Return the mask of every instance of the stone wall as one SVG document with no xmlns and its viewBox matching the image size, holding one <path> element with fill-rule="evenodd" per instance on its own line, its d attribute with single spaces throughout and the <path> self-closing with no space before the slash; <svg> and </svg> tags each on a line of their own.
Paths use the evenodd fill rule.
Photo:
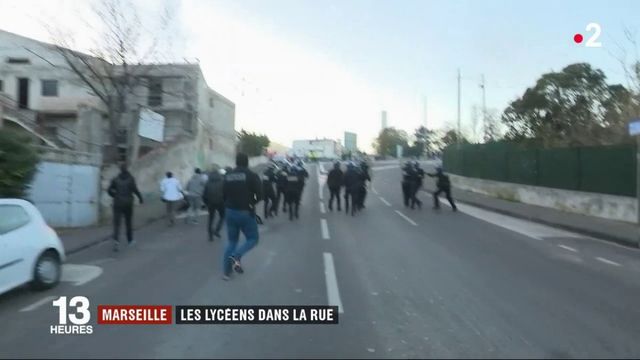
<svg viewBox="0 0 640 360">
<path fill-rule="evenodd" d="M 637 199 L 630 197 L 618 196 L 541 187 L 472 178 L 449 174 L 455 188 L 474 192 L 506 200 L 546 207 L 569 212 L 608 219 L 635 223 L 637 219 Z"/>
</svg>

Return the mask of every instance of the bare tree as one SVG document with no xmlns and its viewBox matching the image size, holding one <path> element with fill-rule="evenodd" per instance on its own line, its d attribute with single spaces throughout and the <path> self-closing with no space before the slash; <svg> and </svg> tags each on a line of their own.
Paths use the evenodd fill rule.
<svg viewBox="0 0 640 360">
<path fill-rule="evenodd" d="M 153 69 L 153 64 L 157 64 L 163 55 L 159 49 L 164 33 L 172 21 L 172 12 L 168 10 L 167 2 L 157 25 L 158 29 L 145 29 L 141 21 L 138 10 L 130 0 L 100 0 L 92 9 L 93 16 L 99 20 L 100 24 L 87 24 L 88 29 L 94 33 L 95 43 L 90 55 L 73 50 L 73 38 L 66 29 L 49 27 L 49 31 L 53 39 L 56 50 L 62 57 L 71 72 L 76 75 L 80 83 L 89 89 L 90 93 L 96 97 L 106 110 L 108 122 L 110 146 L 105 148 L 105 160 L 113 161 L 118 159 L 118 145 L 128 144 L 129 138 L 121 136 L 132 130 L 135 121 L 126 121 L 126 115 L 131 113 L 137 106 L 130 101 L 136 98 L 136 88 L 151 86 L 149 74 Z M 129 154 L 129 146 L 127 146 L 127 161 L 131 160 Z M 145 34 L 154 34 L 149 37 Z"/>
<path fill-rule="evenodd" d="M 609 54 L 615 58 L 619 63 L 625 75 L 627 88 L 631 96 L 627 99 L 625 107 L 622 112 L 627 119 L 640 116 L 640 47 L 638 41 L 638 34 L 637 30 L 625 26 L 624 31 L 624 40 L 626 44 L 624 45 L 616 41 L 612 41 L 616 49 L 615 53 L 608 50 Z"/>
<path fill-rule="evenodd" d="M 490 109 L 486 111 L 484 119 L 484 123 L 483 130 L 484 130 L 483 139 L 485 143 L 493 141 L 499 140 L 502 136 L 499 126 L 499 117 L 497 109 Z"/>
</svg>

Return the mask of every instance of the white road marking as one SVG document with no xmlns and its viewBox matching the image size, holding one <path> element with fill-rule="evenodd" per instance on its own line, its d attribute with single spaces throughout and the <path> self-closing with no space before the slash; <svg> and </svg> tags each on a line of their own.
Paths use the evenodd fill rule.
<svg viewBox="0 0 640 360">
<path fill-rule="evenodd" d="M 329 231 L 327 221 L 326 219 L 321 219 L 321 223 L 322 237 L 327 240 L 330 239 Z"/>
<path fill-rule="evenodd" d="M 339 313 L 343 313 L 344 311 L 339 292 L 334 263 L 332 253 L 323 253 L 325 272 L 326 284 L 327 288 L 328 304 L 331 306 L 338 306 Z"/>
<path fill-rule="evenodd" d="M 387 200 L 382 197 L 379 197 L 380 199 L 385 205 L 390 207 L 391 205 Z"/>
<path fill-rule="evenodd" d="M 616 262 L 609 260 L 605 258 L 600 257 L 596 257 L 596 260 L 600 261 L 607 264 L 615 266 L 622 266 L 622 265 Z"/>
<path fill-rule="evenodd" d="M 61 281 L 74 283 L 74 286 L 80 286 L 85 284 L 95 279 L 100 276 L 103 272 L 102 268 L 98 266 L 90 265 L 64 264 L 62 270 Z"/>
<path fill-rule="evenodd" d="M 323 215 L 324 214 L 326 213 L 325 206 L 324 202 L 321 201 L 320 203 L 319 201 L 320 211 Z"/>
<path fill-rule="evenodd" d="M 559 247 L 566 250 L 573 252 L 578 252 L 578 250 L 574 248 L 564 245 L 556 245 Z"/>
<path fill-rule="evenodd" d="M 372 192 L 377 195 L 378 195 L 378 191 L 372 186 Z"/>
<path fill-rule="evenodd" d="M 521 219 L 516 218 L 486 210 L 466 204 L 457 204 L 458 210 L 459 211 L 476 218 L 518 233 L 537 240 L 542 240 L 547 237 L 556 237 L 583 238 L 586 236 L 554 228 L 544 225 Z M 450 206 L 448 202 L 441 203 Z"/>
<path fill-rule="evenodd" d="M 38 301 L 19 310 L 19 312 L 27 312 L 32 311 L 41 306 L 47 303 L 52 301 L 58 297 L 55 296 L 48 296 Z"/>
<path fill-rule="evenodd" d="M 414 226 L 418 226 L 418 224 L 401 212 L 397 210 L 394 211 L 403 218 Z"/>
</svg>

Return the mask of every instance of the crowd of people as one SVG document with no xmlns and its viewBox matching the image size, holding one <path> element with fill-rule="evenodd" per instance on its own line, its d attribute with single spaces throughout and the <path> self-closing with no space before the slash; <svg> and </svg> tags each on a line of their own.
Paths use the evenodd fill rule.
<svg viewBox="0 0 640 360">
<path fill-rule="evenodd" d="M 270 163 L 260 176 L 248 168 L 248 156 L 239 152 L 236 158 L 236 168 L 216 168 L 206 174 L 197 167 L 184 188 L 170 171 L 160 183 L 161 198 L 166 205 L 166 218 L 168 226 L 175 226 L 177 210 L 186 210 L 185 223 L 196 223 L 199 210 L 208 209 L 207 233 L 209 242 L 219 237 L 223 224 L 227 226 L 228 242 L 223 257 L 223 279 L 228 280 L 233 272 L 244 273 L 240 259 L 257 244 L 259 238 L 258 225 L 264 221 L 257 213 L 258 203 L 263 202 L 263 218 L 268 219 L 278 216 L 280 206 L 291 222 L 299 218 L 302 195 L 309 175 L 302 161 Z M 367 192 L 367 182 L 372 182 L 367 162 L 348 161 L 344 172 L 341 162 L 335 162 L 327 177 L 327 184 L 330 194 L 328 209 L 333 212 L 335 202 L 337 211 L 342 211 L 341 201 L 343 197 L 345 213 L 354 216 L 364 209 Z M 113 197 L 114 233 L 114 251 L 119 251 L 119 233 L 121 222 L 124 217 L 128 244 L 135 244 L 132 235 L 132 222 L 134 195 L 143 203 L 142 196 L 138 189 L 134 178 L 123 165 L 120 174 L 113 179 L 107 191 Z M 417 161 L 405 163 L 402 169 L 402 190 L 405 206 L 413 209 L 422 207 L 422 201 L 417 197 L 425 176 L 436 177 L 437 190 L 434 194 L 434 208 L 439 208 L 439 195 L 444 193 L 455 212 L 456 206 L 451 196 L 451 185 L 448 177 L 439 166 L 434 174 L 426 173 Z M 244 234 L 246 242 L 238 248 L 240 233 Z"/>
</svg>

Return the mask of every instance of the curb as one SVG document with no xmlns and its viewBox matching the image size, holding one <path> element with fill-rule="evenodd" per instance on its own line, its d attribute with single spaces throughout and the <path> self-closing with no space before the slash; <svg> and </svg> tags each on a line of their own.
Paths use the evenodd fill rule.
<svg viewBox="0 0 640 360">
<path fill-rule="evenodd" d="M 496 208 L 477 201 L 455 198 L 458 202 L 474 206 L 499 213 L 545 225 L 551 226 L 581 234 L 591 237 L 593 237 L 627 247 L 636 249 L 640 248 L 640 244 L 637 242 L 626 238 L 595 230 L 581 228 L 576 226 L 550 221 L 512 211 Z M 425 192 L 432 194 L 431 190 L 422 190 Z"/>
<path fill-rule="evenodd" d="M 105 236 L 92 240 L 82 245 L 75 248 L 69 250 L 65 250 L 66 255 L 71 255 L 87 249 L 97 245 L 103 242 L 112 240 L 112 234 L 110 234 Z M 136 231 L 140 229 L 150 225 L 155 222 L 163 218 L 162 216 L 150 218 L 141 223 L 136 226 L 133 226 L 133 230 Z"/>
</svg>

